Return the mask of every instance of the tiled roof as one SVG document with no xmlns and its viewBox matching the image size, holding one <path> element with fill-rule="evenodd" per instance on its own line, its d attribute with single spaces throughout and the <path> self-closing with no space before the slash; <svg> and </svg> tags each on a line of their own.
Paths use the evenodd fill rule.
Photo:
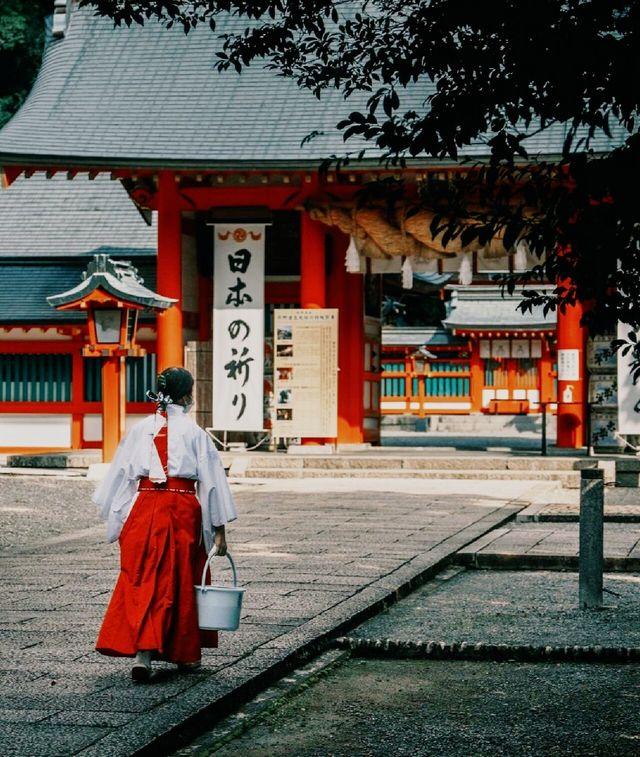
<svg viewBox="0 0 640 757">
<path fill-rule="evenodd" d="M 103 253 L 118 257 L 155 255 L 157 246 L 156 229 L 146 224 L 121 184 L 101 174 L 92 181 L 85 176 L 79 176 L 71 181 L 59 174 L 48 180 L 41 174 L 34 174 L 30 179 L 19 178 L 6 190 L 0 190 L 0 258 L 45 257 L 87 257 L 81 265 L 86 266 L 92 254 Z"/>
<path fill-rule="evenodd" d="M 556 328 L 556 312 L 550 312 L 544 315 L 542 307 L 534 307 L 531 312 L 523 314 L 516 306 L 523 300 L 516 292 L 513 296 L 502 296 L 501 290 L 496 287 L 473 286 L 465 289 L 454 290 L 451 311 L 443 323 L 446 328 L 452 330 L 496 329 L 523 330 Z M 549 287 L 536 287 L 544 291 Z"/>
<path fill-rule="evenodd" d="M 443 346 L 459 344 L 467 344 L 466 340 L 456 338 L 444 329 L 440 328 L 416 327 L 397 327 L 385 326 L 382 330 L 382 344 L 386 345 L 415 347 L 424 346 Z"/>
<path fill-rule="evenodd" d="M 0 324 L 58 323 L 82 321 L 86 320 L 86 313 L 69 311 L 65 312 L 57 311 L 47 303 L 47 296 L 63 292 L 77 285 L 81 280 L 82 273 L 86 270 L 88 261 L 80 258 L 70 259 L 44 260 L 39 259 L 15 261 L 0 258 Z M 154 290 L 156 281 L 154 259 L 136 259 L 135 264 L 148 287 Z"/>
<path fill-rule="evenodd" d="M 110 294 L 117 299 L 136 304 L 142 307 L 153 309 L 163 310 L 175 303 L 176 299 L 164 297 L 145 286 L 137 270 L 129 263 L 116 262 L 104 255 L 96 255 L 93 262 L 87 269 L 87 274 L 80 283 L 68 290 L 50 295 L 47 300 L 55 308 L 72 304 L 76 307 L 78 302 L 87 298 L 98 289 Z"/>
<path fill-rule="evenodd" d="M 339 92 L 326 91 L 319 102 L 312 94 L 256 62 L 239 75 L 234 70 L 218 74 L 213 68 L 215 60 L 214 37 L 205 24 L 186 35 L 177 27 L 167 30 L 151 20 L 142 27 L 114 27 L 109 19 L 95 17 L 91 9 L 74 10 L 66 36 L 49 43 L 35 88 L 20 111 L 0 132 L 0 164 L 38 165 L 206 167 L 212 168 L 316 166 L 320 159 L 347 149 L 356 151 L 363 145 L 351 139 L 345 144 L 335 124 L 363 102 L 365 95 L 344 100 Z M 558 124 L 535 136 L 529 143 L 530 153 L 559 154 L 566 127 Z M 435 85 L 423 80 L 402 95 L 402 110 L 420 109 Z M 464 155 L 479 157 L 488 153 L 486 141 L 467 148 Z M 220 18 L 218 32 L 245 24 L 241 19 Z M 602 133 L 592 144 L 597 151 L 611 143 Z M 321 135 L 302 146 L 303 139 L 313 132 Z"/>
</svg>

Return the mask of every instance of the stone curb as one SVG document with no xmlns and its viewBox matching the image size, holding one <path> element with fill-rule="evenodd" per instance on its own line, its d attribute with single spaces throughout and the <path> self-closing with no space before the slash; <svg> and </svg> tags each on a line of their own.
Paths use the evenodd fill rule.
<svg viewBox="0 0 640 757">
<path fill-rule="evenodd" d="M 402 640 L 343 637 L 336 640 L 335 645 L 338 649 L 350 651 L 352 655 L 360 657 L 399 659 L 427 659 L 481 661 L 554 662 L 625 663 L 636 663 L 640 661 L 640 648 L 634 647 L 578 646 L 545 646 L 509 644 L 492 644 L 484 642 L 472 643 L 467 642 L 453 643 L 430 641 L 406 641 Z"/>
<path fill-rule="evenodd" d="M 538 570 L 579 571 L 579 557 L 575 555 L 562 555 L 494 553 L 461 552 L 455 555 L 454 564 L 477 569 L 512 570 Z M 640 557 L 604 557 L 604 570 L 608 572 L 640 572 Z"/>
<path fill-rule="evenodd" d="M 542 513 L 539 515 L 519 515 L 516 522 L 521 523 L 541 522 L 542 523 L 579 523 L 579 513 L 564 513 L 546 514 Z M 616 513 L 608 514 L 605 512 L 603 518 L 603 522 L 608 523 L 636 523 L 640 522 L 640 513 Z"/>
<path fill-rule="evenodd" d="M 523 512 L 519 513 L 516 519 L 516 523 L 580 523 L 580 514 L 577 508 L 575 512 L 555 513 L 546 513 L 543 511 L 536 513 L 531 513 Z M 606 504 L 603 516 L 603 523 L 640 523 L 640 512 L 631 513 L 619 512 L 607 512 Z"/>
<path fill-rule="evenodd" d="M 255 697 L 239 708 L 234 708 L 228 717 L 223 718 L 210 730 L 188 747 L 178 753 L 192 753 L 196 755 L 212 754 L 257 724 L 266 722 L 272 712 L 277 711 L 285 702 L 289 701 L 310 686 L 326 677 L 352 657 L 351 653 L 345 650 L 331 649 L 314 658 L 311 662 L 298 667 L 289 673 L 288 677 L 281 678 L 262 690 L 259 697 Z"/>
<path fill-rule="evenodd" d="M 197 684 L 181 694 L 179 702 L 171 701 L 162 704 L 137 719 L 137 733 L 129 733 L 129 748 L 126 754 L 132 757 L 154 757 L 170 754 L 219 722 L 223 718 L 280 678 L 315 656 L 335 647 L 336 639 L 387 608 L 432 578 L 451 562 L 455 552 L 508 521 L 529 503 L 521 500 L 511 500 L 445 540 L 414 562 L 413 566 L 403 566 L 396 571 L 397 576 L 382 577 L 358 593 L 287 634 L 289 643 L 279 649 L 275 659 L 258 672 L 250 663 L 250 655 Z M 123 754 L 120 733 L 107 735 L 82 752 L 83 757 L 103 757 Z M 149 733 L 159 720 L 168 724 L 163 732 L 150 737 Z"/>
</svg>

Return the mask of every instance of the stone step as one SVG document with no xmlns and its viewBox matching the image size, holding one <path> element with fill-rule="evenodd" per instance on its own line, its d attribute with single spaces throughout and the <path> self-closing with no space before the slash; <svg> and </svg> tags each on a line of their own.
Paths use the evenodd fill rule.
<svg viewBox="0 0 640 757">
<path fill-rule="evenodd" d="M 291 455 L 281 454 L 261 455 L 222 453 L 223 460 L 228 468 L 234 461 L 242 460 L 247 470 L 258 468 L 262 469 L 305 470 L 317 469 L 336 470 L 434 470 L 438 469 L 455 470 L 513 470 L 573 471 L 596 466 L 596 462 L 587 458 L 573 457 L 512 456 L 438 455 L 424 456 L 386 455 L 382 454 L 350 456 L 344 455 Z"/>
<path fill-rule="evenodd" d="M 87 468 L 91 465 L 101 461 L 102 457 L 101 450 L 95 449 L 77 450 L 60 452 L 7 454 L 6 466 L 13 468 L 35 468 L 44 469 Z"/>
<path fill-rule="evenodd" d="M 561 458 L 520 458 L 483 456 L 485 457 L 458 456 L 446 457 L 435 456 L 431 457 L 419 457 L 349 458 L 340 457 L 330 458 L 308 458 L 304 460 L 303 469 L 348 469 L 352 470 L 371 469 L 382 469 L 436 470 L 440 469 L 465 471 L 469 469 L 478 470 L 563 470 L 568 471 L 577 470 L 583 467 L 594 467 L 594 462 L 583 459 Z M 278 467 L 276 466 L 260 466 L 264 467 Z"/>
<path fill-rule="evenodd" d="M 303 468 L 299 469 L 283 468 L 268 468 L 250 467 L 243 476 L 248 479 L 260 478 L 275 479 L 298 478 L 335 478 L 434 479 L 516 480 L 556 481 L 567 487 L 578 487 L 580 483 L 579 471 L 550 471 L 528 470 L 524 471 L 476 469 L 459 470 L 453 469 L 375 469 Z"/>
<path fill-rule="evenodd" d="M 512 432 L 516 428 L 520 433 L 525 432 L 541 433 L 542 424 L 542 416 L 537 414 L 527 415 L 494 415 L 479 413 L 467 415 L 434 415 L 428 416 L 428 426 L 431 431 L 444 432 L 469 432 L 478 431 L 486 433 L 495 433 L 502 430 Z M 555 416 L 547 414 L 547 430 L 550 435 L 555 434 Z"/>
</svg>

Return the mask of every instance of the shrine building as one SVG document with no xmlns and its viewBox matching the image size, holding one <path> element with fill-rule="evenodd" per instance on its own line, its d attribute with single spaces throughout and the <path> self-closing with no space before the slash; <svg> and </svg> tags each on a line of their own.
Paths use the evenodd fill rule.
<svg viewBox="0 0 640 757">
<path fill-rule="evenodd" d="M 337 424 L 329 440 L 346 446 L 380 441 L 380 402 L 386 413 L 390 402 L 403 402 L 410 412 L 429 413 L 434 401 L 450 412 L 537 412 L 541 402 L 553 401 L 554 361 L 558 350 L 571 352 L 571 394 L 558 375 L 559 445 L 571 447 L 584 444 L 585 344 L 578 306 L 559 318 L 557 326 L 549 319 L 518 320 L 514 302 L 504 307 L 484 292 L 484 322 L 475 321 L 471 296 L 460 286 L 442 323 L 447 343 L 408 345 L 382 343 L 380 314 L 381 274 L 389 270 L 455 272 L 469 260 L 431 237 L 429 213 L 407 213 L 418 186 L 434 177 L 445 181 L 462 167 L 452 160 L 414 159 L 403 170 L 383 167 L 374 153 L 340 171 L 318 174 L 319 163 L 328 156 L 361 149 L 361 143 L 345 143 L 335 125 L 356 106 L 336 92 L 324 92 L 321 100 L 256 63 L 242 72 L 216 73 L 211 31 L 201 26 L 186 34 L 149 21 L 142 27 L 120 28 L 69 2 L 69 14 L 57 15 L 37 80 L 25 104 L 0 133 L 0 163 L 5 187 L 0 212 L 11 220 L 12 206 L 21 208 L 19 245 L 2 251 L 3 282 L 0 349 L 5 372 L 0 378 L 2 400 L 0 447 L 35 447 L 32 434 L 15 431 L 30 414 L 58 416 L 45 447 L 99 446 L 97 361 L 79 356 L 88 336 L 82 315 L 50 310 L 44 298 L 71 286 L 95 251 L 133 261 L 149 287 L 178 303 L 141 323 L 139 337 L 148 357 L 128 360 L 127 412 L 132 417 L 149 410 L 142 391 L 157 369 L 186 364 L 197 374 L 199 422 L 210 427 L 215 250 L 230 233 L 263 244 L 264 373 L 265 408 L 273 388 L 273 313 L 286 308 L 337 312 Z M 357 207 L 353 194 L 367 182 L 392 177 L 404 180 L 406 200 L 391 218 L 379 207 Z M 512 266 L 513 253 L 492 245 L 473 254 L 474 271 L 481 274 L 484 255 L 488 267 Z M 530 151 L 558 155 L 565 135 L 560 124 L 538 135 Z M 400 400 L 390 390 L 390 363 L 402 363 L 405 382 Z M 36 397 L 28 387 L 38 364 L 54 388 Z M 30 248 L 28 238 L 37 224 L 47 228 L 47 251 Z M 418 370 L 416 350 L 421 346 L 437 357 L 435 368 Z M 485 143 L 469 146 L 464 155 L 480 160 L 489 154 Z M 218 31 L 241 27 L 242 20 L 221 18 Z M 406 105 L 422 103 L 427 91 L 406 93 Z M 27 297 L 40 304 L 27 315 L 21 309 Z M 24 369 L 32 377 L 25 383 L 15 378 Z M 232 254 L 250 254 L 247 244 Z M 99 221 L 100 202 L 108 212 Z"/>
</svg>

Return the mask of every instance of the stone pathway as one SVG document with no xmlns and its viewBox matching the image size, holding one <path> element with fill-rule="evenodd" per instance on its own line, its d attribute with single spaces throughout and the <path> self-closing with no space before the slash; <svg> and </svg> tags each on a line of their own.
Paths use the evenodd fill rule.
<svg viewBox="0 0 640 757">
<path fill-rule="evenodd" d="M 520 512 L 517 517 L 517 522 L 548 522 L 579 521 L 579 503 L 580 495 L 578 489 L 557 489 L 550 500 L 547 492 L 533 493 L 533 500 L 529 507 Z M 608 484 L 605 488 L 604 515 L 605 521 L 614 522 L 640 522 L 640 489 L 616 487 Z"/>
<path fill-rule="evenodd" d="M 0 476 L 0 586 L 0 754 L 34 757 L 77 754 L 101 756 L 161 753 L 183 736 L 212 721 L 316 650 L 328 639 L 340 635 L 393 601 L 440 567 L 448 556 L 503 522 L 530 501 L 531 482 L 511 481 L 489 488 L 479 481 L 341 481 L 290 481 L 235 488 L 241 519 L 229 528 L 229 542 L 238 566 L 240 581 L 247 589 L 241 628 L 235 634 L 222 634 L 220 649 L 206 652 L 203 671 L 179 677 L 169 665 L 161 665 L 154 685 L 139 687 L 128 681 L 130 661 L 101 657 L 93 651 L 93 643 L 116 576 L 117 547 L 106 544 L 89 500 L 92 485 L 82 479 Z"/>
<path fill-rule="evenodd" d="M 480 568 L 542 569 L 547 568 L 574 570 L 578 569 L 579 523 L 543 523 L 539 522 L 521 523 L 516 522 L 496 529 L 466 547 L 458 553 L 457 560 L 462 564 Z M 640 523 L 614 523 L 604 523 L 604 553 L 606 570 L 640 571 Z"/>
</svg>

